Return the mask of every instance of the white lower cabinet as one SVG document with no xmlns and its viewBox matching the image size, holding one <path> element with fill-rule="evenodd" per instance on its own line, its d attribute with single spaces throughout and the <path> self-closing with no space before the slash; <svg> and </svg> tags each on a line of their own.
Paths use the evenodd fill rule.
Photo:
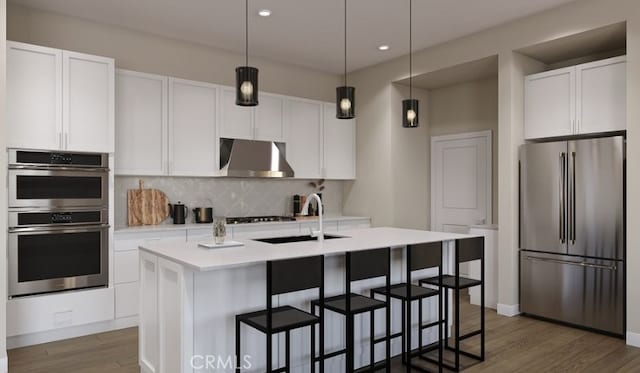
<svg viewBox="0 0 640 373">
<path fill-rule="evenodd" d="M 139 281 L 120 284 L 115 284 L 115 317 L 118 318 L 128 317 L 137 315 L 139 311 Z M 138 271 L 136 267 L 136 274 Z M 138 262 L 136 259 L 136 265 Z"/>
<path fill-rule="evenodd" d="M 130 282 L 138 281 L 138 259 L 139 255 L 138 250 L 128 250 L 130 251 L 116 252 L 114 255 L 114 283 L 118 284 Z"/>
</svg>

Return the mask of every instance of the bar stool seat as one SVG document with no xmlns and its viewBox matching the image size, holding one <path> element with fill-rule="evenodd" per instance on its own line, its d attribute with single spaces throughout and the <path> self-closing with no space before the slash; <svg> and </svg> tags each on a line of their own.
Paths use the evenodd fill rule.
<svg viewBox="0 0 640 373">
<path fill-rule="evenodd" d="M 383 308 L 387 305 L 385 302 L 358 294 L 350 293 L 350 314 L 357 314 Z M 347 314 L 347 309 L 345 299 L 345 294 L 335 296 L 326 298 L 325 299 L 324 307 L 331 311 L 345 315 Z M 319 305 L 319 301 L 315 300 L 311 302 L 313 306 Z"/>
<path fill-rule="evenodd" d="M 482 284 L 482 282 L 478 280 L 463 277 L 459 277 L 459 288 L 462 289 L 477 286 Z M 442 275 L 442 286 L 446 288 L 454 289 L 456 288 L 455 281 L 456 276 L 452 275 Z M 433 277 L 419 280 L 420 285 L 425 284 L 436 286 L 439 286 L 439 278 L 437 277 Z"/>
<path fill-rule="evenodd" d="M 411 300 L 424 299 L 432 296 L 436 296 L 440 293 L 438 290 L 427 288 L 420 286 L 411 284 L 410 286 Z M 390 296 L 393 298 L 402 300 L 407 301 L 407 283 L 400 283 L 390 286 Z M 386 295 L 386 287 L 380 287 L 378 288 L 372 289 L 372 292 L 377 294 Z M 437 282 L 437 276 L 436 279 Z"/>
<path fill-rule="evenodd" d="M 319 317 L 291 306 L 283 306 L 272 309 L 272 332 L 277 333 L 317 324 L 320 320 Z M 267 310 L 263 310 L 254 312 L 238 315 L 238 319 L 246 324 L 266 333 L 268 328 L 267 321 Z"/>
</svg>

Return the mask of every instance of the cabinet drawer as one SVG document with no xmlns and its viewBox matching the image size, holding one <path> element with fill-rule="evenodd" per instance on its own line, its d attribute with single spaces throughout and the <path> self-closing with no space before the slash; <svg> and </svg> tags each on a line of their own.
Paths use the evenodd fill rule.
<svg viewBox="0 0 640 373">
<path fill-rule="evenodd" d="M 232 236 L 229 231 L 229 227 L 227 227 L 227 237 L 240 238 L 260 238 L 290 235 L 296 235 L 300 233 L 300 224 L 296 222 L 290 223 L 259 224 L 254 226 L 250 224 L 248 225 L 237 225 L 232 227 Z"/>
<path fill-rule="evenodd" d="M 163 240 L 167 240 L 179 242 L 183 242 L 186 241 L 186 229 L 181 229 L 179 230 L 175 230 L 151 232 L 131 233 L 133 232 L 116 232 L 115 236 L 114 245 L 115 251 L 122 251 L 137 250 L 139 246 L 145 243 Z"/>
<path fill-rule="evenodd" d="M 126 251 L 116 252 L 114 255 L 114 283 L 118 284 L 128 282 L 138 281 L 138 276 L 139 254 L 138 250 L 132 250 L 130 251 Z"/>
<path fill-rule="evenodd" d="M 138 294 L 139 290 L 139 284 L 137 281 L 129 283 L 115 285 L 115 318 L 134 316 L 138 314 L 139 306 L 139 298 Z"/>
<path fill-rule="evenodd" d="M 187 230 L 187 240 L 188 242 L 213 240 L 213 227 L 209 225 L 209 226 L 201 228 L 191 229 Z M 232 237 L 231 229 L 227 226 L 227 236 Z"/>
<path fill-rule="evenodd" d="M 370 228 L 370 220 L 368 219 L 364 219 L 360 220 L 340 221 L 338 223 L 338 230 L 340 231 L 344 231 L 360 229 Z"/>
</svg>

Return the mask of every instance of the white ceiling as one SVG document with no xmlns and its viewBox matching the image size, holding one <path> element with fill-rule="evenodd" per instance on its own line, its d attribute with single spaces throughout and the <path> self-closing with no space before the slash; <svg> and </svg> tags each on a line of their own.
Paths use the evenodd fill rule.
<svg viewBox="0 0 640 373">
<path fill-rule="evenodd" d="M 13 3 L 169 37 L 244 53 L 244 1 L 239 0 L 8 0 Z M 343 0 L 250 0 L 250 54 L 339 74 L 343 68 Z M 569 0 L 413 0 L 414 50 L 421 49 L 573 1 Z M 349 70 L 354 70 L 403 55 L 408 52 L 408 0 L 348 0 Z M 272 10 L 272 16 L 267 18 L 258 17 L 257 11 L 265 8 Z M 377 45 L 390 44 L 390 51 L 378 52 Z"/>
</svg>

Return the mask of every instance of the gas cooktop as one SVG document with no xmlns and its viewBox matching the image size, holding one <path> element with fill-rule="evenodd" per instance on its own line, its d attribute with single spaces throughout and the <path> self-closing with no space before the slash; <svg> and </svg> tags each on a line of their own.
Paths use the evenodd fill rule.
<svg viewBox="0 0 640 373">
<path fill-rule="evenodd" d="M 254 217 L 234 217 L 226 218 L 226 224 L 245 224 L 250 223 L 271 222 L 280 222 L 293 221 L 297 220 L 293 217 L 287 216 L 258 216 Z"/>
</svg>

